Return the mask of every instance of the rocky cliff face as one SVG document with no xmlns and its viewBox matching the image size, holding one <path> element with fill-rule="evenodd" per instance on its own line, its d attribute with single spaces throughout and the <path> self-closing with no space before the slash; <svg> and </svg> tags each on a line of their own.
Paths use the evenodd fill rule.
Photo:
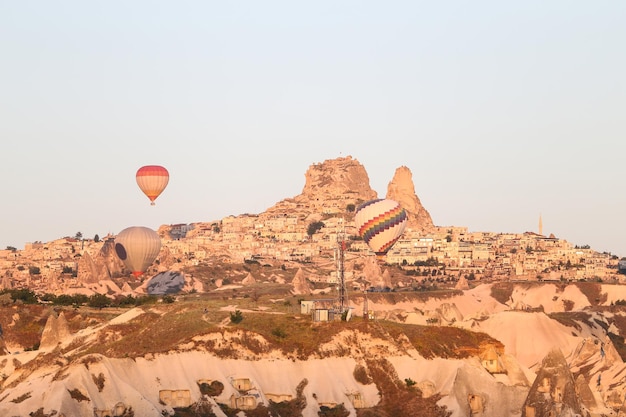
<svg viewBox="0 0 626 417">
<path fill-rule="evenodd" d="M 298 213 L 306 216 L 318 214 L 341 213 L 345 211 L 348 204 L 357 204 L 377 197 L 376 192 L 371 189 L 368 176 L 362 164 L 351 157 L 347 157 L 334 159 L 311 165 L 305 174 L 305 183 L 302 193 L 292 198 L 283 200 L 267 210 L 264 214 L 273 215 L 279 213 Z"/>
<path fill-rule="evenodd" d="M 349 156 L 348 157 L 329 160 L 316 164 L 310 166 L 305 175 L 305 183 L 300 199 L 317 200 L 321 198 L 330 199 L 339 199 L 348 195 L 355 199 L 361 199 L 366 200 L 376 198 L 376 192 L 370 188 L 368 175 L 363 165 L 356 160 Z"/>
<path fill-rule="evenodd" d="M 357 160 L 349 156 L 329 160 L 311 165 L 305 174 L 305 184 L 301 194 L 290 199 L 283 200 L 267 210 L 266 214 L 302 212 L 304 214 L 312 215 L 316 213 L 331 214 L 344 212 L 348 204 L 356 205 L 372 199 L 379 198 L 376 192 L 371 188 L 368 175 L 364 166 Z M 429 230 L 433 228 L 433 224 L 430 214 L 422 205 L 415 192 L 411 171 L 405 166 L 398 167 L 393 178 L 389 183 L 386 197 L 398 201 L 405 209 L 409 216 L 409 226 L 417 230 Z"/>
<path fill-rule="evenodd" d="M 434 227 L 433 222 L 429 213 L 422 205 L 420 200 L 416 194 L 411 171 L 406 166 L 402 166 L 396 169 L 394 176 L 388 186 L 386 198 L 398 201 L 403 208 L 407 211 L 408 217 L 408 227 L 419 231 L 431 231 Z"/>
</svg>

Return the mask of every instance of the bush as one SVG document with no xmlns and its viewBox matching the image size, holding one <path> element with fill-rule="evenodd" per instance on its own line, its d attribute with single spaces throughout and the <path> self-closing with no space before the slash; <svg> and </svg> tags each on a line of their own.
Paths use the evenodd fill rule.
<svg viewBox="0 0 626 417">
<path fill-rule="evenodd" d="M 201 393 L 210 397 L 214 397 L 219 396 L 223 392 L 224 386 L 220 381 L 212 381 L 210 384 L 206 383 L 202 383 L 198 384 Z"/>
<path fill-rule="evenodd" d="M 236 310 L 235 312 L 230 313 L 230 319 L 231 323 L 236 324 L 240 323 L 243 319 L 243 315 L 241 311 L 240 310 Z"/>
<path fill-rule="evenodd" d="M 38 300 L 35 292 L 31 290 L 26 288 L 21 289 L 9 290 L 9 291 L 14 302 L 19 300 L 26 304 L 37 304 Z"/>
<path fill-rule="evenodd" d="M 372 383 L 373 381 L 369 374 L 368 373 L 367 368 L 362 365 L 357 364 L 353 372 L 353 375 L 356 381 L 364 385 L 368 385 Z"/>
<path fill-rule="evenodd" d="M 283 339 L 287 337 L 287 335 L 286 333 L 283 329 L 279 328 L 274 328 L 271 332 L 275 337 L 279 339 Z"/>
<path fill-rule="evenodd" d="M 105 295 L 103 294 L 95 294 L 90 297 L 89 296 L 88 306 L 95 308 L 99 308 L 99 309 L 110 306 L 112 301 L 112 300 Z"/>
<path fill-rule="evenodd" d="M 94 383 L 97 387 L 99 392 L 103 392 L 102 391 L 104 388 L 105 378 L 103 373 L 102 372 L 97 376 L 92 374 L 92 378 Z"/>
<path fill-rule="evenodd" d="M 69 393 L 71 398 L 72 398 L 79 402 L 84 401 L 90 401 L 90 399 L 86 396 L 78 389 L 74 389 L 72 390 L 68 390 Z"/>
<path fill-rule="evenodd" d="M 324 223 L 320 221 L 316 221 L 309 224 L 307 228 L 307 232 L 308 236 L 311 236 L 317 232 L 326 225 Z"/>
<path fill-rule="evenodd" d="M 318 417 L 350 417 L 350 412 L 344 407 L 343 403 L 333 407 L 321 406 L 318 412 Z"/>
</svg>

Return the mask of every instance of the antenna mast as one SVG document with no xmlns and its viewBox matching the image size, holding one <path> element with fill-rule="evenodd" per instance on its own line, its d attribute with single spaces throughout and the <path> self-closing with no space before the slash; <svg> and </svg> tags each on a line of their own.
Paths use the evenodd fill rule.
<svg viewBox="0 0 626 417">
<path fill-rule="evenodd" d="M 343 314 L 347 310 L 348 306 L 347 294 L 346 289 L 345 281 L 344 264 L 344 253 L 346 248 L 345 235 L 343 225 L 343 218 L 341 221 L 341 228 L 337 236 L 337 251 L 338 255 L 337 260 L 337 265 L 338 293 L 338 299 L 339 311 Z"/>
</svg>

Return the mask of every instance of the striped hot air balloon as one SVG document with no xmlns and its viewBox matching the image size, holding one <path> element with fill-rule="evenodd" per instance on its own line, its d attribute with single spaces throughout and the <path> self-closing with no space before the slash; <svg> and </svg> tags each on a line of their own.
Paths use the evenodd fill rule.
<svg viewBox="0 0 626 417">
<path fill-rule="evenodd" d="M 115 238 L 115 252 L 118 257 L 136 278 L 141 276 L 156 259 L 161 249 L 161 240 L 157 232 L 149 228 L 140 226 L 133 226 L 122 230 Z"/>
<path fill-rule="evenodd" d="M 355 225 L 358 233 L 375 253 L 380 260 L 401 236 L 407 224 L 407 215 L 405 210 L 396 201 L 389 199 L 374 199 L 361 204 L 356 208 L 355 215 Z"/>
<path fill-rule="evenodd" d="M 166 168 L 158 165 L 148 165 L 139 168 L 136 174 L 136 180 L 139 187 L 146 196 L 150 199 L 151 205 L 155 205 L 155 200 L 163 191 L 166 187 L 169 181 L 169 173 Z"/>
</svg>

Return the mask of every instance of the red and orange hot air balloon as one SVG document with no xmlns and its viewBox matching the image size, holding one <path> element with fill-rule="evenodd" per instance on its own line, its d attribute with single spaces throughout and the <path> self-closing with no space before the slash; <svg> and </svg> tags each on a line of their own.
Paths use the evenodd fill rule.
<svg viewBox="0 0 626 417">
<path fill-rule="evenodd" d="M 136 176 L 136 180 L 139 187 L 142 191 L 151 201 L 151 205 L 155 205 L 155 200 L 163 191 L 166 187 L 169 181 L 169 173 L 166 168 L 158 165 L 147 165 L 138 169 Z"/>
</svg>

